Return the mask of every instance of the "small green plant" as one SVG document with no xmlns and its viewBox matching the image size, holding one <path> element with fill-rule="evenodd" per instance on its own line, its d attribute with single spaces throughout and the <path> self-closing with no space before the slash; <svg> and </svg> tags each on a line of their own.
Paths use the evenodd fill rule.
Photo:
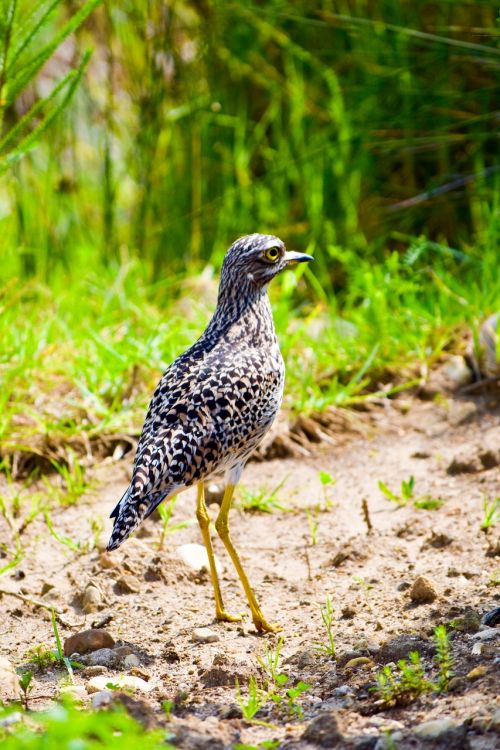
<svg viewBox="0 0 500 750">
<path fill-rule="evenodd" d="M 51 621 L 56 644 L 55 658 L 58 664 L 64 665 L 67 671 L 70 683 L 73 683 L 73 667 L 81 667 L 82 665 L 77 662 L 74 662 L 64 655 L 61 641 L 57 624 L 55 611 L 52 607 L 51 612 Z"/>
<path fill-rule="evenodd" d="M 268 697 L 266 692 L 260 688 L 255 677 L 251 676 L 249 681 L 248 692 L 246 699 L 243 696 L 237 679 L 236 682 L 236 700 L 242 712 L 244 718 L 248 721 L 253 721 L 255 716 L 267 701 Z"/>
<path fill-rule="evenodd" d="M 173 700 L 164 700 L 162 703 L 162 707 L 167 721 L 170 721 L 172 717 L 172 713 L 174 706 L 175 705 Z"/>
<path fill-rule="evenodd" d="M 32 687 L 33 673 L 28 670 L 21 673 L 19 677 L 19 686 L 21 690 L 22 694 L 22 700 L 25 710 L 28 710 L 28 696 L 31 691 Z"/>
<path fill-rule="evenodd" d="M 481 525 L 481 530 L 486 531 L 497 524 L 500 519 L 500 497 L 497 497 L 489 501 L 486 495 L 483 499 L 483 519 Z"/>
<path fill-rule="evenodd" d="M 407 504 L 410 499 L 412 499 L 414 490 L 415 480 L 412 475 L 408 480 L 401 480 L 400 495 L 397 495 L 389 489 L 387 485 L 379 479 L 378 486 L 380 490 L 390 501 L 394 502 L 399 506 L 403 506 Z"/>
<path fill-rule="evenodd" d="M 435 628 L 434 634 L 434 638 L 436 650 L 435 660 L 438 667 L 438 677 L 437 686 L 440 691 L 445 691 L 448 689 L 449 681 L 453 675 L 453 657 L 447 631 L 445 625 L 440 625 Z"/>
<path fill-rule="evenodd" d="M 395 675 L 391 666 L 387 665 L 376 675 L 376 686 L 374 690 L 386 706 L 406 705 L 424 693 L 435 688 L 426 678 L 420 654 L 416 650 L 409 653 L 408 660 L 402 659 L 397 662 L 398 671 Z"/>
<path fill-rule="evenodd" d="M 171 518 L 177 498 L 177 496 L 173 496 L 167 503 L 163 503 L 158 506 L 158 512 L 162 521 L 162 527 L 160 537 L 158 544 L 158 550 L 163 550 L 164 545 L 167 534 L 172 533 L 176 531 L 187 527 L 191 522 L 188 520 L 180 521 L 174 524 L 170 523 Z"/>
<path fill-rule="evenodd" d="M 328 488 L 333 487 L 336 481 L 328 472 L 324 471 L 319 471 L 319 477 L 322 487 L 323 501 L 325 509 L 330 509 L 332 506 L 332 502 L 328 495 Z"/>
<path fill-rule="evenodd" d="M 286 477 L 269 493 L 266 489 L 256 490 L 249 490 L 243 487 L 240 488 L 239 506 L 244 510 L 251 512 L 256 512 L 271 513 L 275 510 L 286 511 L 286 507 L 278 501 L 277 494 L 286 481 Z"/>
<path fill-rule="evenodd" d="M 87 711 L 76 708 L 68 699 L 43 711 L 31 711 L 28 716 L 21 712 L 15 724 L 5 727 L 3 725 L 5 719 L 12 715 L 0 709 L 0 742 L 3 750 L 63 750 L 84 750 L 138 750 L 174 750 L 173 746 L 167 742 L 164 729 L 147 730 L 124 710 L 114 708 L 108 711 Z"/>
<path fill-rule="evenodd" d="M 331 598 L 328 595 L 325 604 L 320 604 L 320 611 L 322 620 L 327 632 L 328 643 L 318 642 L 314 642 L 313 646 L 319 651 L 330 656 L 335 657 L 335 642 L 332 628 L 333 624 L 333 615 Z"/>
<path fill-rule="evenodd" d="M 453 674 L 453 657 L 445 625 L 435 627 L 434 640 L 436 648 L 435 662 L 438 670 L 437 681 L 433 681 L 426 676 L 420 654 L 416 651 L 410 652 L 408 660 L 402 659 L 397 662 L 397 670 L 396 674 L 388 664 L 376 675 L 376 685 L 373 689 L 385 705 L 389 707 L 408 704 L 424 693 L 431 692 L 442 692 L 448 690 L 449 681 Z"/>
<path fill-rule="evenodd" d="M 400 494 L 398 495 L 391 491 L 387 485 L 379 479 L 378 486 L 381 492 L 392 502 L 401 507 L 406 506 L 410 500 L 413 500 L 413 506 L 419 509 L 432 510 L 439 509 L 445 501 L 441 498 L 435 498 L 429 495 L 414 496 L 415 482 L 413 474 L 408 480 L 402 480 L 400 487 Z"/>
<path fill-rule="evenodd" d="M 443 498 L 436 498 L 429 496 L 422 496 L 414 500 L 414 506 L 417 508 L 427 510 L 436 510 L 442 507 L 445 502 Z"/>
<path fill-rule="evenodd" d="M 273 684 L 283 684 L 283 680 L 277 679 L 280 677 L 285 677 L 286 682 L 286 676 L 279 674 L 279 662 L 281 654 L 281 649 L 284 641 L 282 637 L 280 637 L 275 649 L 270 648 L 267 641 L 265 645 L 264 656 L 257 655 L 256 658 L 259 664 Z"/>
<path fill-rule="evenodd" d="M 318 515 L 318 510 L 313 511 L 309 510 L 306 510 L 306 514 L 308 521 L 311 542 L 311 546 L 315 546 L 317 543 L 317 534 L 319 526 Z"/>
<path fill-rule="evenodd" d="M 82 546 L 79 541 L 75 542 L 70 538 L 60 534 L 56 531 L 49 513 L 45 510 L 44 515 L 45 522 L 50 533 L 53 538 L 61 544 L 65 546 L 70 550 L 79 554 L 86 552 L 86 547 Z"/>
<path fill-rule="evenodd" d="M 44 671 L 53 665 L 57 660 L 56 654 L 44 644 L 40 644 L 33 647 L 27 652 L 27 657 L 28 661 L 36 666 L 39 671 Z"/>
</svg>

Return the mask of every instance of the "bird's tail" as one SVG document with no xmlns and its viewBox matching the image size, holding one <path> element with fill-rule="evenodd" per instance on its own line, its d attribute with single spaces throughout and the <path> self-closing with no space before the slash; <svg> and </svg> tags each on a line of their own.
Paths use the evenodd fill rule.
<svg viewBox="0 0 500 750">
<path fill-rule="evenodd" d="M 131 492 L 133 487 L 129 486 L 120 500 L 109 516 L 114 519 L 113 530 L 106 550 L 111 551 L 117 549 L 153 511 L 162 501 L 166 497 L 167 492 L 156 493 L 152 496 L 139 498 Z"/>
</svg>

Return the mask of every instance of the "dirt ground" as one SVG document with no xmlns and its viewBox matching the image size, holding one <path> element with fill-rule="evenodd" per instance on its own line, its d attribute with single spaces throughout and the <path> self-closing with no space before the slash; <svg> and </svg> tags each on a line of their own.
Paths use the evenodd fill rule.
<svg viewBox="0 0 500 750">
<path fill-rule="evenodd" d="M 498 525 L 483 532 L 483 499 L 500 495 L 500 400 L 492 392 L 455 399 L 387 401 L 353 416 L 353 430 L 312 447 L 304 457 L 248 463 L 242 482 L 247 489 L 272 491 L 283 480 L 276 497 L 288 512 L 244 512 L 236 506 L 231 515 L 232 536 L 268 620 L 282 626 L 280 634 L 257 635 L 248 616 L 242 623 L 215 622 L 211 582 L 205 570 L 195 571 L 179 559 L 178 547 L 202 541 L 196 522 L 167 534 L 163 550 L 158 549 L 162 521 L 148 522 L 144 532 L 111 555 L 102 554 L 112 525 L 107 516 L 127 485 L 133 455 L 102 463 L 93 470 L 93 487 L 77 505 L 51 514 L 57 535 L 92 541 L 91 521 L 102 519 L 103 530 L 87 552 L 75 552 L 49 534 L 43 519 L 37 519 L 25 533 L 25 559 L 0 581 L 0 589 L 54 606 L 60 617 L 61 638 L 103 624 L 121 648 L 119 660 L 74 670 L 83 703 L 109 703 L 109 694 L 92 692 L 89 681 L 102 674 L 112 682 L 125 672 L 145 681 L 129 702 L 132 712 L 148 725 L 166 724 L 175 743 L 184 748 L 232 748 L 241 743 L 251 746 L 289 748 L 339 747 L 352 748 L 492 748 L 500 746 L 498 689 L 500 628 L 486 628 L 479 620 L 500 605 Z M 385 707 L 371 688 L 381 667 L 419 649 L 428 674 L 435 677 L 433 631 L 442 622 L 450 628 L 455 674 L 450 691 L 429 693 L 403 706 Z M 49 612 L 7 593 L 0 596 L 1 648 L 16 668 L 26 664 L 27 650 L 41 643 L 54 644 Z M 264 685 L 266 679 L 256 657 L 277 648 L 281 638 L 279 671 L 289 676 L 280 694 L 302 681 L 310 686 L 294 701 L 266 702 L 251 722 L 244 720 L 236 700 L 235 679 L 245 700 L 252 674 Z M 218 539 L 213 540 L 222 571 L 223 594 L 228 611 L 245 611 L 246 603 L 235 572 Z M 43 707 L 60 692 L 62 669 L 36 672 L 30 706 Z M 319 607 L 331 596 L 336 657 L 321 652 L 314 644 L 328 642 Z M 379 479 L 398 495 L 402 481 L 415 477 L 414 496 L 401 508 L 379 491 Z M 194 492 L 187 492 L 178 498 L 172 522 L 194 521 Z M 431 602 L 413 602 L 409 593 L 419 575 L 429 578 Z M 444 501 L 437 510 L 414 506 L 423 496 Z M 332 474 L 336 484 L 323 487 L 319 472 Z M 196 642 L 198 628 L 209 628 L 208 642 Z M 167 699 L 173 706 L 168 726 L 161 704 Z M 372 531 L 360 510 L 364 499 L 367 503 Z M 431 720 L 440 720 L 426 730 L 420 725 Z M 137 655 L 124 666 L 124 653 Z"/>
</svg>

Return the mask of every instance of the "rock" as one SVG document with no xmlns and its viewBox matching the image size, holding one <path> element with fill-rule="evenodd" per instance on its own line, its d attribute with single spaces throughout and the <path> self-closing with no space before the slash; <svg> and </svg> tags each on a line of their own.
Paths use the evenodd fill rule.
<svg viewBox="0 0 500 750">
<path fill-rule="evenodd" d="M 133 653 L 133 651 L 131 647 L 127 645 L 122 645 L 118 646 L 115 646 L 114 650 L 117 655 L 118 655 L 120 659 L 124 659 L 127 656 Z"/>
<path fill-rule="evenodd" d="M 378 735 L 363 735 L 353 738 L 353 745 L 356 750 L 376 750 L 379 740 L 380 739 Z"/>
<path fill-rule="evenodd" d="M 119 577 L 116 582 L 116 588 L 119 593 L 139 593 L 141 590 L 141 585 L 139 580 L 132 574 L 125 573 Z"/>
<path fill-rule="evenodd" d="M 490 727 L 493 731 L 500 732 L 500 708 L 498 708 L 493 714 L 491 717 L 490 723 Z"/>
<path fill-rule="evenodd" d="M 302 735 L 302 739 L 306 741 L 324 748 L 345 747 L 345 739 L 338 725 L 338 718 L 336 712 L 330 711 L 321 714 L 311 721 Z"/>
<path fill-rule="evenodd" d="M 176 550 L 176 554 L 192 571 L 200 572 L 204 570 L 209 571 L 209 562 L 207 553 L 204 546 L 199 544 L 185 544 L 180 546 Z M 215 556 L 215 562 L 217 571 L 221 576 L 223 571 L 220 561 Z"/>
<path fill-rule="evenodd" d="M 176 722 L 174 726 L 169 725 L 169 729 L 173 730 L 174 736 L 171 740 L 175 746 L 181 750 L 226 750 L 234 745 L 234 739 L 233 730 L 223 725 L 214 717 L 209 717 L 203 721 L 190 715 L 189 721 L 181 723 Z"/>
<path fill-rule="evenodd" d="M 107 673 L 106 672 L 106 667 L 102 666 L 85 666 L 83 670 L 84 676 L 88 678 Z"/>
<path fill-rule="evenodd" d="M 239 719 L 243 718 L 242 709 L 236 704 L 230 704 L 220 708 L 219 716 L 221 720 L 234 719 Z"/>
<path fill-rule="evenodd" d="M 23 714 L 17 711 L 0 717 L 0 727 L 7 727 L 12 726 L 23 720 Z"/>
<path fill-rule="evenodd" d="M 479 613 L 473 609 L 469 607 L 465 609 L 465 610 L 463 615 L 453 619 L 452 624 L 454 629 L 465 633 L 476 633 L 479 629 L 481 622 Z"/>
<path fill-rule="evenodd" d="M 465 473 L 477 473 L 481 471 L 483 467 L 481 461 L 477 455 L 471 456 L 469 451 L 468 451 L 460 455 L 455 456 L 448 466 L 446 470 L 449 475 L 453 476 Z"/>
<path fill-rule="evenodd" d="M 397 591 L 399 591 L 403 592 L 408 590 L 411 588 L 411 584 L 409 581 L 403 580 L 396 586 Z"/>
<path fill-rule="evenodd" d="M 413 583 L 409 591 L 410 599 L 416 603 L 429 603 L 434 601 L 438 595 L 434 583 L 428 578 L 424 576 L 418 576 Z"/>
<path fill-rule="evenodd" d="M 211 667 L 205 670 L 199 671 L 201 683 L 206 687 L 234 686 L 236 679 L 241 684 L 248 682 L 252 674 L 252 666 L 249 662 L 240 659 L 236 660 L 230 657 L 225 653 L 219 653 L 214 656 Z"/>
<path fill-rule="evenodd" d="M 418 636 L 413 634 L 402 634 L 383 644 L 378 652 L 373 655 L 377 663 L 384 664 L 391 662 L 396 662 L 401 659 L 408 659 L 408 654 L 412 651 L 418 651 L 421 655 L 425 655 L 429 650 L 429 642 Z"/>
<path fill-rule="evenodd" d="M 157 718 L 151 705 L 143 699 L 131 696 L 127 693 L 119 692 L 112 692 L 112 705 L 118 705 L 123 707 L 131 717 L 142 724 L 145 729 L 151 729 L 157 725 Z"/>
<path fill-rule="evenodd" d="M 414 729 L 414 733 L 423 740 L 430 741 L 439 741 L 446 745 L 447 750 L 463 747 L 462 742 L 466 732 L 466 727 L 462 724 L 460 725 L 448 718 L 442 718 L 428 721 L 418 724 Z"/>
<path fill-rule="evenodd" d="M 477 407 L 474 401 L 451 401 L 448 417 L 448 419 L 451 425 L 455 427 L 471 422 L 477 416 Z"/>
<path fill-rule="evenodd" d="M 112 685 L 113 689 L 136 690 L 143 692 L 148 692 L 154 689 L 154 684 L 149 683 L 142 679 L 131 675 L 122 674 L 120 675 L 102 675 L 94 677 L 87 683 L 87 692 L 91 694 L 108 689 L 108 685 Z"/>
<path fill-rule="evenodd" d="M 467 683 L 464 677 L 458 675 L 453 677 L 449 680 L 448 687 L 448 692 L 457 692 L 465 688 Z"/>
<path fill-rule="evenodd" d="M 74 653 L 83 654 L 105 648 L 112 648 L 115 643 L 113 638 L 108 631 L 101 629 L 91 629 L 74 634 L 64 641 L 64 652 L 65 656 L 69 656 Z"/>
<path fill-rule="evenodd" d="M 481 678 L 487 674 L 488 668 L 484 665 L 479 665 L 471 670 L 466 676 L 469 681 L 475 681 Z"/>
<path fill-rule="evenodd" d="M 442 368 L 442 372 L 445 378 L 449 381 L 450 387 L 454 388 L 458 388 L 471 382 L 473 375 L 464 358 L 459 355 L 452 355 L 446 362 Z"/>
<path fill-rule="evenodd" d="M 44 596 L 49 592 L 54 589 L 54 584 L 50 583 L 51 582 L 44 581 L 41 588 L 40 592 L 40 596 Z"/>
<path fill-rule="evenodd" d="M 483 643 L 479 641 L 475 643 L 474 644 L 470 654 L 473 656 L 480 656 L 483 650 Z"/>
<path fill-rule="evenodd" d="M 488 627 L 482 626 L 480 630 L 472 636 L 474 640 L 486 641 L 493 640 L 497 639 L 500 635 L 500 630 L 496 628 L 492 627 Z"/>
<path fill-rule="evenodd" d="M 71 698 L 75 701 L 82 702 L 88 699 L 88 694 L 85 686 L 76 684 L 61 686 L 59 690 L 59 695 L 62 697 L 67 697 Z"/>
<path fill-rule="evenodd" d="M 0 656 L 0 701 L 7 702 L 16 700 L 20 698 L 19 678 L 11 662 L 6 657 Z"/>
<path fill-rule="evenodd" d="M 117 560 L 112 557 L 109 553 L 105 552 L 100 554 L 98 562 L 100 567 L 105 570 L 109 569 L 116 568 L 118 564 Z"/>
<path fill-rule="evenodd" d="M 113 694 L 111 690 L 101 690 L 92 694 L 92 707 L 96 709 L 102 708 L 111 705 Z"/>
<path fill-rule="evenodd" d="M 220 640 L 219 635 L 215 632 L 207 628 L 201 627 L 203 628 L 195 628 L 192 632 L 192 641 L 199 643 L 211 643 L 216 642 Z"/>
<path fill-rule="evenodd" d="M 82 607 L 83 611 L 87 614 L 94 612 L 99 609 L 103 602 L 103 595 L 101 590 L 95 585 L 91 583 L 85 589 L 81 597 Z"/>
<path fill-rule="evenodd" d="M 360 667 L 367 669 L 375 666 L 373 660 L 365 656 L 361 656 L 351 659 L 345 664 L 344 669 L 348 670 L 351 669 L 356 669 Z"/>
<path fill-rule="evenodd" d="M 88 666 L 116 667 L 120 660 L 114 649 L 104 648 L 89 653 L 79 658 L 82 663 Z"/>
<path fill-rule="evenodd" d="M 140 663 L 140 661 L 136 654 L 131 653 L 126 656 L 123 660 L 123 666 L 128 669 L 139 667 Z"/>
</svg>

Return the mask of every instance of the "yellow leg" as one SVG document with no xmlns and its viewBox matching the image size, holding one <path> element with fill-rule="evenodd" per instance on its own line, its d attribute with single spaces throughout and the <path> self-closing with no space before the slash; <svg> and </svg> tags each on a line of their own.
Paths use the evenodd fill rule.
<svg viewBox="0 0 500 750">
<path fill-rule="evenodd" d="M 216 529 L 228 552 L 235 567 L 246 594 L 251 611 L 253 621 L 257 630 L 260 631 L 275 632 L 280 629 L 278 626 L 268 624 L 263 615 L 245 572 L 241 564 L 238 554 L 231 541 L 229 531 L 228 517 L 235 485 L 228 484 L 225 490 L 221 508 L 215 523 Z"/>
<path fill-rule="evenodd" d="M 211 541 L 209 529 L 210 521 L 205 503 L 203 482 L 199 481 L 197 487 L 198 493 L 197 498 L 196 515 L 201 531 L 204 544 L 206 548 L 209 561 L 211 578 L 214 590 L 216 609 L 216 618 L 220 620 L 229 621 L 241 621 L 242 615 L 232 615 L 226 612 L 224 608 L 219 583 Z"/>
</svg>

